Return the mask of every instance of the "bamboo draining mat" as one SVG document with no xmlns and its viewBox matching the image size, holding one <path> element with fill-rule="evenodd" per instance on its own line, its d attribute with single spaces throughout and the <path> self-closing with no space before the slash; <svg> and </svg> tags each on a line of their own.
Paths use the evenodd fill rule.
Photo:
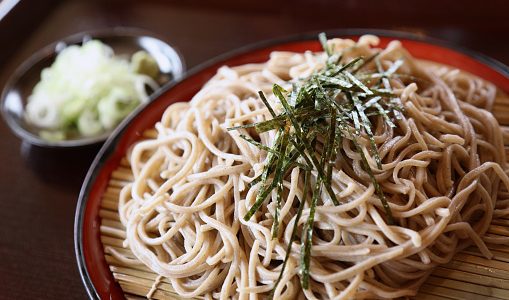
<svg viewBox="0 0 509 300">
<path fill-rule="evenodd" d="M 446 299 L 471 300 L 484 299 L 488 300 L 503 299 L 509 300 L 509 246 L 493 245 L 488 245 L 494 256 L 491 260 L 484 258 L 474 246 L 457 254 L 450 263 L 436 268 L 432 275 L 421 288 L 419 294 L 413 299 L 431 300 Z M 100 231 L 106 260 L 114 277 L 125 293 L 127 299 L 144 299 L 154 285 L 157 275 L 143 265 L 129 267 L 112 256 L 109 249 L 113 249 L 135 259 L 130 250 L 121 247 L 125 236 L 125 229 L 119 220 L 117 209 L 120 189 L 132 179 L 132 174 L 127 160 L 123 159 L 118 169 L 112 173 L 108 187 L 103 196 L 99 214 L 102 220 Z M 152 295 L 153 299 L 186 299 L 177 295 L 173 290 L 168 280 L 162 279 Z M 493 109 L 494 114 L 502 125 L 509 125 L 509 102 L 496 101 Z M 493 221 L 488 233 L 492 235 L 509 236 L 509 217 Z M 503 126 L 506 151 L 509 158 L 509 127 Z M 154 135 L 155 131 L 147 131 L 144 136 L 149 137 Z"/>
</svg>

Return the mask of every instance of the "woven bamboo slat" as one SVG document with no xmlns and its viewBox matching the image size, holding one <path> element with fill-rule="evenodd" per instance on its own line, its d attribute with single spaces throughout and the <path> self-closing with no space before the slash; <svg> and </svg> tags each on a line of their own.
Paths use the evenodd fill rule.
<svg viewBox="0 0 509 300">
<path fill-rule="evenodd" d="M 437 268 L 422 287 L 420 292 L 414 299 L 424 300 L 453 299 L 470 299 L 474 300 L 481 299 L 493 300 L 500 299 L 509 300 L 509 247 L 489 244 L 490 249 L 495 256 L 490 260 L 482 256 L 477 249 L 471 247 L 457 254 L 452 261 L 445 265 Z M 147 295 L 152 288 L 158 276 L 142 264 L 134 266 L 128 266 L 111 255 L 111 251 L 116 251 L 123 254 L 132 259 L 136 259 L 129 249 L 123 248 L 123 242 L 125 235 L 125 229 L 120 222 L 117 211 L 119 190 L 132 179 L 132 174 L 129 168 L 129 162 L 124 158 L 117 169 L 112 173 L 108 187 L 103 196 L 99 214 L 102 220 L 100 229 L 102 242 L 104 247 L 106 260 L 114 277 L 120 285 L 128 300 L 146 299 Z M 501 124 L 504 132 L 504 142 L 506 146 L 506 151 L 509 158 L 509 102 L 496 101 L 493 110 L 495 115 Z M 167 279 L 162 279 L 157 285 L 152 297 L 154 299 L 187 299 L 176 295 Z M 499 219 L 494 221 L 489 230 L 489 234 L 496 236 L 509 236 L 509 219 Z M 144 137 L 153 137 L 155 133 L 153 129 L 144 133 Z"/>
</svg>

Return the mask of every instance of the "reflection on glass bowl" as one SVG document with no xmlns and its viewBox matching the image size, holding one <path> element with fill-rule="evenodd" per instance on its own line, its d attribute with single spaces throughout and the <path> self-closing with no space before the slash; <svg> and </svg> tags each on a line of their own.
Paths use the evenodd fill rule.
<svg viewBox="0 0 509 300">
<path fill-rule="evenodd" d="M 79 136 L 61 140 L 50 140 L 41 138 L 39 134 L 40 130 L 28 122 L 25 117 L 25 110 L 28 98 L 32 93 L 34 86 L 41 80 L 41 71 L 51 66 L 60 52 L 70 45 L 79 45 L 92 39 L 97 39 L 112 48 L 117 57 L 128 57 L 141 50 L 146 52 L 153 57 L 159 68 L 159 74 L 156 78 L 157 83 L 161 86 L 170 81 L 178 79 L 182 76 L 185 67 L 180 55 L 173 47 L 159 39 L 141 30 L 129 28 L 115 28 L 106 30 L 81 33 L 70 36 L 39 50 L 18 67 L 9 79 L 2 93 L 1 101 L 1 112 L 5 120 L 14 133 L 23 140 L 31 144 L 47 147 L 72 147 L 88 145 L 102 142 L 111 134 L 111 130 L 90 136 Z"/>
</svg>

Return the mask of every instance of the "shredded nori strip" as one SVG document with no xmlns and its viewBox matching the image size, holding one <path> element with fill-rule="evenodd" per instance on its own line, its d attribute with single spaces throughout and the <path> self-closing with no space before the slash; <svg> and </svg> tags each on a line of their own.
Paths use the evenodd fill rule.
<svg viewBox="0 0 509 300">
<path fill-rule="evenodd" d="M 276 192 L 272 231 L 272 238 L 277 240 L 284 191 L 283 180 L 288 171 L 296 167 L 301 169 L 305 172 L 304 193 L 300 201 L 291 237 L 279 276 L 268 298 L 273 299 L 274 291 L 281 280 L 297 233 L 298 221 L 302 214 L 308 190 L 312 189 L 312 198 L 309 207 L 309 216 L 304 226 L 301 241 L 300 276 L 302 288 L 307 289 L 309 285 L 314 216 L 319 201 L 326 202 L 321 196 L 324 189 L 334 205 L 341 205 L 332 186 L 332 175 L 338 156 L 341 156 L 341 144 L 344 138 L 350 140 L 361 158 L 362 167 L 369 177 L 382 204 L 388 225 L 394 222 L 390 206 L 363 150 L 361 140 L 367 139 L 369 143 L 368 153 L 375 159 L 377 169 L 382 170 L 382 160 L 378 151 L 370 117 L 381 116 L 388 127 L 395 127 L 394 122 L 403 110 L 400 100 L 392 91 L 389 79 L 401 75 L 395 73 L 403 63 L 402 59 L 396 60 L 388 70 L 384 71 L 378 57 L 380 51 L 366 58 L 360 57 L 354 58 L 347 63 L 341 63 L 342 54 L 336 54 L 327 43 L 327 37 L 323 33 L 318 36 L 327 57 L 325 68 L 304 79 L 292 83 L 292 91 L 289 93 L 277 84 L 273 84 L 273 94 L 281 104 L 282 112 L 278 114 L 262 91 L 258 93 L 261 100 L 270 112 L 272 119 L 251 124 L 244 124 L 228 128 L 228 130 L 235 130 L 252 128 L 261 133 L 272 130 L 277 130 L 273 145 L 266 146 L 243 134 L 239 136 L 261 150 L 267 151 L 267 155 L 262 173 L 256 177 L 248 184 L 249 188 L 259 183 L 259 190 L 255 201 L 244 217 L 247 222 L 260 208 L 275 188 Z M 375 61 L 376 71 L 366 70 L 368 64 Z M 316 174 L 315 187 L 310 187 L 312 174 Z"/>
</svg>

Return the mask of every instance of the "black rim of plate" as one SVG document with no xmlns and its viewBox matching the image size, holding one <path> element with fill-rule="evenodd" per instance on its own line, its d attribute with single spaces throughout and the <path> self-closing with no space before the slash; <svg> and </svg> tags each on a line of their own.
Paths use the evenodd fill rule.
<svg viewBox="0 0 509 300">
<path fill-rule="evenodd" d="M 152 95 L 150 100 L 145 106 L 140 107 L 120 124 L 106 141 L 96 156 L 87 174 L 81 189 L 78 200 L 75 217 L 74 239 L 75 241 L 75 252 L 80 274 L 88 294 L 91 299 L 99 299 L 99 296 L 88 272 L 83 252 L 82 236 L 84 217 L 84 211 L 86 207 L 91 188 L 104 164 L 110 158 L 123 134 L 133 119 L 147 107 L 156 102 L 159 97 L 167 91 L 171 89 L 179 83 L 209 67 L 237 56 L 243 54 L 279 44 L 317 39 L 317 35 L 322 31 L 313 31 L 294 35 L 262 41 L 242 47 L 213 58 L 193 68 L 186 73 L 180 79 L 170 82 Z M 450 49 L 466 55 L 475 60 L 483 64 L 488 66 L 509 78 L 509 67 L 498 61 L 483 54 L 437 39 L 425 36 L 425 37 L 406 32 L 378 29 L 347 29 L 325 30 L 328 37 L 356 36 L 366 34 L 373 34 L 382 37 L 398 39 L 403 39 L 422 42 Z"/>
</svg>

